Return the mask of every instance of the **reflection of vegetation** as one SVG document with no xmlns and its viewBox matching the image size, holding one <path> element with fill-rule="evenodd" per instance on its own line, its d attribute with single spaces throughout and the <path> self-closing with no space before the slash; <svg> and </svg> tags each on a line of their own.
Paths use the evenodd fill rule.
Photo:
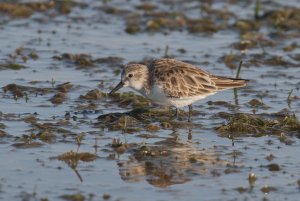
<svg viewBox="0 0 300 201">
<path fill-rule="evenodd" d="M 97 159 L 97 155 L 87 152 L 77 152 L 69 151 L 67 152 L 55 157 L 51 157 L 50 159 L 54 159 L 62 161 L 66 163 L 76 174 L 82 183 L 83 180 L 76 168 L 77 168 L 79 161 L 88 162 L 89 162 L 93 161 Z"/>
</svg>

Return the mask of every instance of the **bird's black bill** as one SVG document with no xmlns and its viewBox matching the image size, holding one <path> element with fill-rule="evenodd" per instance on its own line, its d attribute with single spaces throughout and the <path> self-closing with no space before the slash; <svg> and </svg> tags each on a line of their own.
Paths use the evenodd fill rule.
<svg viewBox="0 0 300 201">
<path fill-rule="evenodd" d="M 123 87 L 124 83 L 121 81 L 114 89 L 113 88 L 109 94 L 110 95 L 111 95 L 121 88 Z"/>
</svg>

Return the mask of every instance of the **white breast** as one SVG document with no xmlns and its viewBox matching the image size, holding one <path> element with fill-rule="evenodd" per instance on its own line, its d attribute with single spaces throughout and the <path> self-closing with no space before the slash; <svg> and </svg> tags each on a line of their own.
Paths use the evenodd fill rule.
<svg viewBox="0 0 300 201">
<path fill-rule="evenodd" d="M 169 100 L 166 96 L 163 91 L 158 85 L 154 84 L 154 85 L 151 90 L 149 95 L 146 97 L 148 98 L 155 103 L 161 105 L 170 106 L 172 105 Z"/>
</svg>

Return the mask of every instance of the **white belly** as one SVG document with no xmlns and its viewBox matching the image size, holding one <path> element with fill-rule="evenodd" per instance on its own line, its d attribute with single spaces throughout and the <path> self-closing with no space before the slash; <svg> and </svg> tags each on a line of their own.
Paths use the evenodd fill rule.
<svg viewBox="0 0 300 201">
<path fill-rule="evenodd" d="M 155 103 L 160 105 L 169 106 L 174 106 L 177 108 L 183 107 L 191 104 L 196 101 L 203 99 L 209 95 L 211 95 L 215 93 L 210 94 L 197 96 L 186 98 L 169 98 L 163 93 L 162 89 L 155 85 L 152 89 L 150 93 L 147 97 L 148 98 Z"/>
</svg>

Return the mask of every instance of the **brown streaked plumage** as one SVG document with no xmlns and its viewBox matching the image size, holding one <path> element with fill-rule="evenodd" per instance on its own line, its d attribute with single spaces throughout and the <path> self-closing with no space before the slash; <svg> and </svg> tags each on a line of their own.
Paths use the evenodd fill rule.
<svg viewBox="0 0 300 201">
<path fill-rule="evenodd" d="M 242 87 L 246 86 L 246 80 L 240 79 L 228 78 L 214 75 L 196 67 L 194 65 L 179 61 L 175 59 L 159 59 L 153 61 L 150 65 L 134 64 L 129 64 L 124 67 L 121 77 L 121 82 L 109 93 L 111 94 L 124 86 L 129 86 L 154 102 L 161 105 L 175 106 L 176 108 L 188 105 L 189 107 L 189 114 L 191 114 L 191 104 L 196 101 L 202 99 L 219 91 L 234 88 Z"/>
</svg>

